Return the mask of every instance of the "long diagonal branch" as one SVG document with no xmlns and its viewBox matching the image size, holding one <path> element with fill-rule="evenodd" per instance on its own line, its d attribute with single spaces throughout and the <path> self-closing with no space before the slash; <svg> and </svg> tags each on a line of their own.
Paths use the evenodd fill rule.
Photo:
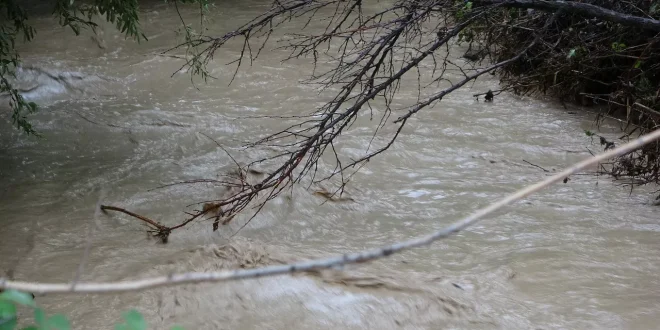
<svg viewBox="0 0 660 330">
<path fill-rule="evenodd" d="M 271 266 L 251 269 L 240 269 L 217 272 L 194 272 L 166 275 L 143 279 L 117 282 L 95 283 L 77 283 L 75 287 L 67 283 L 41 283 L 18 281 L 11 281 L 5 278 L 0 278 L 0 288 L 17 290 L 35 293 L 111 293 L 142 290 L 165 286 L 169 286 L 198 283 L 219 282 L 305 272 L 334 267 L 341 265 L 362 263 L 387 257 L 393 254 L 414 248 L 429 245 L 437 240 L 449 237 L 463 230 L 496 211 L 553 184 L 560 182 L 565 178 L 586 168 L 604 161 L 608 159 L 629 153 L 660 138 L 660 129 L 623 145 L 582 161 L 542 181 L 524 188 L 495 202 L 448 226 L 429 235 L 420 237 L 370 250 L 327 258 L 282 265 Z"/>
</svg>

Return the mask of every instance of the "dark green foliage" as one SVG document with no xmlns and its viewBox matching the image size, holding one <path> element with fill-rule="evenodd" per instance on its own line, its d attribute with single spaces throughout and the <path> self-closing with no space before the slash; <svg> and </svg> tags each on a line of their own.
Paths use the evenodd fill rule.
<svg viewBox="0 0 660 330">
<path fill-rule="evenodd" d="M 30 114 L 37 111 L 38 107 L 35 103 L 26 102 L 17 90 L 13 88 L 9 78 L 15 78 L 15 72 L 20 63 L 20 56 L 15 50 L 16 42 L 20 40 L 26 42 L 32 41 L 37 31 L 28 24 L 28 15 L 20 0 L 0 0 L 0 95 L 9 95 L 9 104 L 12 110 L 12 121 L 15 126 L 29 135 L 38 135 L 26 117 Z M 70 28 L 78 36 L 82 29 L 88 28 L 94 31 L 97 26 L 93 21 L 94 16 L 101 16 L 111 23 L 128 38 L 132 38 L 138 42 L 148 39 L 140 30 L 139 23 L 139 0 L 97 0 L 92 4 L 84 4 L 71 0 L 56 0 L 52 14 L 57 17 L 61 26 Z M 209 5 L 208 0 L 178 0 L 173 3 L 198 4 L 202 14 L 208 10 Z M 191 40 L 195 34 L 190 26 L 183 24 L 186 32 L 186 40 Z M 201 64 L 195 66 L 196 74 L 200 74 L 206 78 L 206 72 Z"/>
<path fill-rule="evenodd" d="M 22 37 L 24 41 L 31 41 L 36 33 L 35 29 L 27 24 L 27 13 L 16 1 L 10 0 L 0 0 L 0 20 L 2 20 L 2 24 L 0 24 L 0 94 L 9 94 L 9 105 L 13 109 L 12 118 L 13 123 L 28 134 L 34 134 L 36 133 L 26 118 L 26 114 L 36 111 L 36 104 L 27 104 L 17 90 L 13 88 L 8 78 L 14 76 L 20 60 L 19 56 L 15 51 L 15 46 L 17 38 Z"/>
<path fill-rule="evenodd" d="M 26 102 L 16 89 L 12 88 L 9 77 L 15 77 L 15 71 L 21 61 L 19 55 L 15 50 L 17 38 L 21 36 L 25 42 L 32 41 L 37 31 L 28 24 L 28 18 L 26 10 L 22 7 L 20 1 L 14 0 L 0 0 L 0 61 L 0 94 L 9 94 L 9 106 L 13 109 L 12 120 L 14 125 L 28 134 L 38 135 L 27 119 L 27 115 L 37 111 L 37 104 L 30 102 Z M 118 29 L 128 37 L 133 37 L 138 41 L 142 38 L 147 39 L 139 31 L 138 0 L 97 0 L 94 6 L 78 4 L 70 0 L 57 0 L 53 12 L 59 19 L 60 25 L 70 27 L 77 36 L 81 29 L 87 27 L 94 29 L 97 25 L 91 21 L 95 15 L 104 15 L 109 22 L 116 23 Z"/>
<path fill-rule="evenodd" d="M 148 39 L 139 31 L 139 6 L 137 0 L 97 0 L 93 6 L 75 5 L 72 1 L 58 0 L 55 7 L 54 14 L 60 17 L 60 25 L 70 27 L 77 36 L 80 32 L 81 28 L 88 27 L 95 28 L 96 24 L 91 21 L 94 16 L 104 16 L 107 21 L 111 23 L 116 24 L 116 28 L 128 37 L 133 37 L 138 42 L 142 39 Z"/>
</svg>

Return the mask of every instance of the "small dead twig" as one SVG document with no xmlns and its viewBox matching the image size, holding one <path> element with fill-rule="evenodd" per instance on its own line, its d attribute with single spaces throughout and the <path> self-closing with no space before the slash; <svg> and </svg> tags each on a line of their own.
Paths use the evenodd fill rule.
<svg viewBox="0 0 660 330">
<path fill-rule="evenodd" d="M 523 163 L 524 162 L 530 165 L 538 168 L 544 171 L 544 172 L 548 172 L 549 173 L 550 171 L 538 165 L 532 163 L 528 161 L 523 159 Z"/>
<path fill-rule="evenodd" d="M 148 192 L 152 191 L 177 185 L 189 184 L 208 183 L 220 184 L 225 185 L 230 183 L 231 182 L 212 179 L 192 179 L 194 180 L 189 180 L 163 185 L 147 190 Z"/>
<path fill-rule="evenodd" d="M 228 155 L 229 157 L 239 169 L 243 169 L 242 168 L 232 155 L 218 142 L 217 141 L 206 134 L 204 133 L 200 133 L 212 141 Z"/>
<path fill-rule="evenodd" d="M 122 208 L 113 206 L 101 205 L 100 209 L 105 212 L 105 211 L 110 210 L 124 213 L 128 215 L 143 221 L 153 228 L 149 231 L 161 239 L 163 243 L 167 243 L 169 235 L 173 228 L 168 227 L 163 225 L 156 221 L 143 216 L 132 212 Z"/>
</svg>

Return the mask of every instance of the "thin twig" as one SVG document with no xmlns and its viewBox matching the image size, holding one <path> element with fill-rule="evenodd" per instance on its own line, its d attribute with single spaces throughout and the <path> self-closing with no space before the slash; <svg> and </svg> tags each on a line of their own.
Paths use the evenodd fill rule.
<svg viewBox="0 0 660 330">
<path fill-rule="evenodd" d="M 200 132 L 200 134 L 201 134 L 208 138 L 212 141 L 226 153 L 231 159 L 240 170 L 242 168 L 232 155 L 218 142 L 217 141 L 206 134 Z"/>
<path fill-rule="evenodd" d="M 550 172 L 550 171 L 538 165 L 532 163 L 528 161 L 523 159 L 524 162 L 530 165 L 538 168 L 544 171 L 545 172 Z"/>
<path fill-rule="evenodd" d="M 84 270 L 85 265 L 88 259 L 91 246 L 91 240 L 93 229 L 93 225 L 90 223 L 87 224 L 85 247 L 77 270 L 72 281 L 72 287 L 74 287 L 79 281 L 82 274 Z M 100 214 L 101 210 L 101 203 L 105 196 L 105 190 L 102 189 L 100 193 L 99 198 L 95 206 L 94 218 L 92 219 L 96 220 Z"/>
<path fill-rule="evenodd" d="M 112 206 L 102 205 L 101 204 L 100 208 L 102 211 L 111 210 L 121 212 L 141 220 L 154 227 L 154 228 L 159 230 L 168 229 L 168 227 L 163 225 L 156 221 L 143 216 L 137 214 L 122 208 Z"/>
</svg>

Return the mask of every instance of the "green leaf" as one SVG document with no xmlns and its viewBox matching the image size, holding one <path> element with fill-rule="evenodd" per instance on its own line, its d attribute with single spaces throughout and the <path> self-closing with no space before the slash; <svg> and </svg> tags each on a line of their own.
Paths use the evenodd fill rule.
<svg viewBox="0 0 660 330">
<path fill-rule="evenodd" d="M 638 69 L 640 68 L 642 64 L 641 60 L 637 60 L 634 65 L 634 68 Z"/>
<path fill-rule="evenodd" d="M 39 327 L 35 326 L 30 326 L 26 327 L 21 329 L 22 330 L 40 330 Z"/>
<path fill-rule="evenodd" d="M 614 51 L 618 52 L 624 50 L 626 47 L 625 43 L 613 42 L 611 46 Z"/>
<path fill-rule="evenodd" d="M 126 317 L 127 322 L 133 329 L 138 330 L 146 330 L 147 326 L 146 322 L 143 317 L 138 311 L 132 310 L 125 314 L 125 319 Z"/>
<path fill-rule="evenodd" d="M 10 289 L 0 294 L 0 300 L 10 301 L 22 305 L 31 306 L 35 306 L 32 296 L 26 293 Z"/>
<path fill-rule="evenodd" d="M 40 308 L 35 308 L 34 313 L 34 317 L 36 322 L 39 327 L 44 327 L 45 323 L 45 312 Z"/>
<path fill-rule="evenodd" d="M 16 308 L 15 304 L 9 301 L 5 300 L 0 300 L 0 330 L 13 330 L 16 326 L 17 321 L 16 320 Z"/>
<path fill-rule="evenodd" d="M 0 317 L 0 330 L 13 330 L 16 328 L 17 322 L 16 318 L 15 317 L 11 318 L 4 318 Z"/>
<path fill-rule="evenodd" d="M 472 2 L 468 2 L 465 4 L 465 8 L 468 10 L 471 10 L 472 8 L 473 3 Z"/>
<path fill-rule="evenodd" d="M 588 130 L 584 130 L 585 134 L 588 136 L 593 136 L 596 134 Z"/>
<path fill-rule="evenodd" d="M 146 330 L 147 326 L 146 322 L 143 317 L 138 311 L 134 310 L 130 310 L 129 312 L 122 314 L 126 322 L 115 327 L 116 330 Z"/>
<path fill-rule="evenodd" d="M 52 316 L 47 320 L 45 325 L 46 325 L 44 330 L 71 330 L 69 322 L 65 316 L 61 314 L 57 314 Z"/>
<path fill-rule="evenodd" d="M 568 54 L 567 58 L 571 58 L 575 56 L 576 54 L 576 49 L 574 48 L 570 50 Z"/>
<path fill-rule="evenodd" d="M 16 313 L 16 308 L 15 304 L 9 301 L 1 300 L 0 301 L 0 318 L 2 318 L 15 317 Z"/>
</svg>

